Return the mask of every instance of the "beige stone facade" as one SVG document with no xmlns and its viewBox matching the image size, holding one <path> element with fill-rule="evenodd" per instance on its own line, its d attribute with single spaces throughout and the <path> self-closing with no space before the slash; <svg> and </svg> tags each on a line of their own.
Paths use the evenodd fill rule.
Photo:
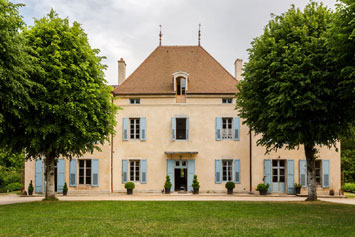
<svg viewBox="0 0 355 237">
<path fill-rule="evenodd" d="M 235 106 L 234 91 L 237 80 L 227 72 L 199 46 L 194 46 L 190 49 L 166 48 L 161 46 L 125 81 L 121 80 L 114 92 L 118 99 L 113 102 L 123 109 L 118 112 L 117 119 L 116 133 L 110 144 L 102 145 L 102 151 L 84 155 L 74 162 L 68 160 L 62 161 L 63 167 L 58 163 L 56 179 L 58 185 L 57 189 L 60 193 L 64 181 L 68 184 L 69 192 L 125 192 L 124 183 L 131 180 L 136 184 L 135 192 L 161 192 L 167 175 L 171 177 L 174 186 L 171 191 L 192 191 L 191 183 L 193 175 L 197 174 L 200 184 L 200 192 L 225 192 L 225 183 L 229 180 L 237 183 L 234 192 L 240 193 L 255 192 L 258 183 L 269 182 L 273 193 L 293 193 L 293 183 L 305 182 L 306 178 L 300 164 L 305 160 L 303 146 L 298 150 L 281 150 L 265 155 L 265 149 L 256 145 L 257 137 L 249 135 L 249 128 L 240 121 Z M 321 147 L 318 155 L 320 161 L 318 170 L 318 193 L 327 194 L 331 188 L 337 193 L 340 188 L 340 151 Z M 168 82 L 162 82 L 166 86 L 159 88 L 152 85 L 139 87 L 139 80 L 155 80 L 154 75 L 149 79 L 149 74 L 145 76 L 140 75 L 147 72 L 146 65 L 154 67 L 154 58 L 159 58 L 161 53 L 171 54 L 168 59 L 160 60 L 160 70 L 166 71 Z M 44 181 L 43 174 L 44 168 L 39 161 L 28 161 L 25 166 L 25 188 L 32 179 L 39 193 L 41 183 L 43 192 Z M 181 89 L 183 84 L 175 84 L 177 79 L 172 76 L 177 72 L 185 72 L 187 78 L 183 89 L 184 103 L 177 103 L 177 88 Z M 214 68 L 214 71 L 203 71 L 204 81 L 211 77 L 211 85 L 198 83 L 198 70 L 206 70 L 203 68 Z M 181 58 L 180 49 L 185 53 L 195 54 L 188 63 L 199 65 L 197 69 L 192 67 L 184 68 L 189 58 Z M 177 66 L 164 68 L 164 61 Z M 132 86 L 138 86 L 130 95 L 129 91 Z M 222 85 L 214 87 L 214 83 L 219 83 L 219 77 Z M 162 81 L 165 76 L 158 73 Z M 181 66 L 178 61 L 185 61 Z M 199 86 L 206 89 L 199 91 Z M 184 135 L 186 139 L 177 138 Z M 121 65 L 126 64 L 120 59 Z M 306 186 L 301 192 L 306 192 Z M 198 57 L 207 57 L 202 60 Z M 149 89 L 154 92 L 149 94 Z M 85 162 L 78 160 L 90 160 Z M 234 89 L 230 90 L 231 85 Z"/>
</svg>

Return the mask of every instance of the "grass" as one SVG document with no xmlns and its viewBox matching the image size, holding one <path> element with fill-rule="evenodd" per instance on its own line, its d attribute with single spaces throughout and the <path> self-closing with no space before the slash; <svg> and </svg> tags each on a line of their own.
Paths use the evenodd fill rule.
<svg viewBox="0 0 355 237">
<path fill-rule="evenodd" d="M 60 202 L 38 202 L 6 205 L 0 206 L 0 236 L 76 236 L 80 235 L 99 236 L 125 236 L 129 235 L 174 236 L 241 236 L 354 236 L 355 230 L 355 206 L 320 202 L 311 203 L 301 202 L 286 203 L 268 202 L 128 202 L 111 201 Z"/>
<path fill-rule="evenodd" d="M 21 195 L 21 191 L 11 191 L 13 192 L 8 192 L 0 193 L 0 195 L 5 195 L 14 194 Z"/>
<path fill-rule="evenodd" d="M 349 198 L 355 198 L 355 193 L 353 193 L 345 192 L 344 195 Z"/>
</svg>

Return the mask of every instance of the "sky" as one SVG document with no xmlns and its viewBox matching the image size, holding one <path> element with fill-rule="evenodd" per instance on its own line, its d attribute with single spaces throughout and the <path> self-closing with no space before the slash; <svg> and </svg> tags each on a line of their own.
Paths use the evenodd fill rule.
<svg viewBox="0 0 355 237">
<path fill-rule="evenodd" d="M 54 9 L 62 19 L 68 17 L 71 22 L 75 21 L 79 22 L 87 35 L 91 46 L 100 49 L 100 56 L 108 57 L 102 62 L 109 67 L 105 72 L 107 82 L 111 85 L 116 85 L 118 80 L 118 71 L 117 61 L 122 57 L 127 64 L 126 73 L 128 77 L 159 44 L 159 25 L 162 25 L 162 45 L 198 45 L 198 25 L 201 24 L 201 45 L 234 76 L 234 61 L 240 57 L 244 62 L 248 60 L 248 49 L 252 40 L 262 34 L 265 26 L 271 18 L 272 13 L 278 15 L 288 10 L 292 4 L 302 9 L 310 1 L 306 0 L 21 0 L 12 0 L 16 3 L 23 3 L 27 6 L 20 8 L 20 13 L 28 26 L 34 25 L 34 18 L 40 19 Z M 334 9 L 337 0 L 323 0 L 324 5 Z"/>
</svg>

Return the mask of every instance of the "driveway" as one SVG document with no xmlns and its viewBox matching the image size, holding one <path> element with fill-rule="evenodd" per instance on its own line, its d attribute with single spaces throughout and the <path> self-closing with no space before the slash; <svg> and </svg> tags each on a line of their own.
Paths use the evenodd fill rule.
<svg viewBox="0 0 355 237">
<path fill-rule="evenodd" d="M 287 202 L 295 202 L 304 201 L 306 197 L 286 196 L 266 196 L 248 195 L 244 195 L 202 194 L 198 195 L 186 194 L 172 194 L 168 195 L 160 194 L 136 194 L 132 195 L 120 194 L 102 194 L 100 195 L 70 195 L 66 196 L 58 195 L 59 201 L 264 201 Z M 23 197 L 13 194 L 7 195 L 0 195 L 0 205 L 29 202 L 37 201 L 41 201 L 44 196 Z M 330 202 L 338 203 L 355 205 L 355 198 L 319 198 L 319 200 Z"/>
</svg>

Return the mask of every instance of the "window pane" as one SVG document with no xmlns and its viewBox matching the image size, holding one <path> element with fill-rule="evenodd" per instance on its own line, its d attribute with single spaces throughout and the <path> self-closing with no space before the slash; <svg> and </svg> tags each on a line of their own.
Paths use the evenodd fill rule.
<svg viewBox="0 0 355 237">
<path fill-rule="evenodd" d="M 84 167 L 84 160 L 79 160 L 79 167 L 82 168 Z"/>
<path fill-rule="evenodd" d="M 273 169 L 273 175 L 278 175 L 278 170 L 277 169 Z"/>
<path fill-rule="evenodd" d="M 285 176 L 280 176 L 280 182 L 285 182 Z"/>
<path fill-rule="evenodd" d="M 280 169 L 280 175 L 285 175 L 285 170 L 284 169 Z"/>
<path fill-rule="evenodd" d="M 273 160 L 272 163 L 273 166 L 278 166 L 278 164 L 277 160 Z"/>
<path fill-rule="evenodd" d="M 79 176 L 84 176 L 84 169 L 83 168 L 79 168 Z"/>
<path fill-rule="evenodd" d="M 186 138 L 186 118 L 176 118 L 176 139 L 181 140 L 187 139 Z"/>
<path fill-rule="evenodd" d="M 273 176 L 273 182 L 278 182 L 278 176 Z"/>
<path fill-rule="evenodd" d="M 84 184 L 84 177 L 79 177 L 79 184 Z"/>
<path fill-rule="evenodd" d="M 90 169 L 91 165 L 91 160 L 86 160 L 86 167 L 88 168 L 89 167 Z"/>
<path fill-rule="evenodd" d="M 86 184 L 91 184 L 91 177 L 86 177 Z"/>
<path fill-rule="evenodd" d="M 284 160 L 280 160 L 280 165 L 281 167 L 285 167 L 285 161 Z"/>
<path fill-rule="evenodd" d="M 178 161 L 176 161 L 176 166 L 179 166 L 180 164 L 180 162 Z"/>
</svg>

